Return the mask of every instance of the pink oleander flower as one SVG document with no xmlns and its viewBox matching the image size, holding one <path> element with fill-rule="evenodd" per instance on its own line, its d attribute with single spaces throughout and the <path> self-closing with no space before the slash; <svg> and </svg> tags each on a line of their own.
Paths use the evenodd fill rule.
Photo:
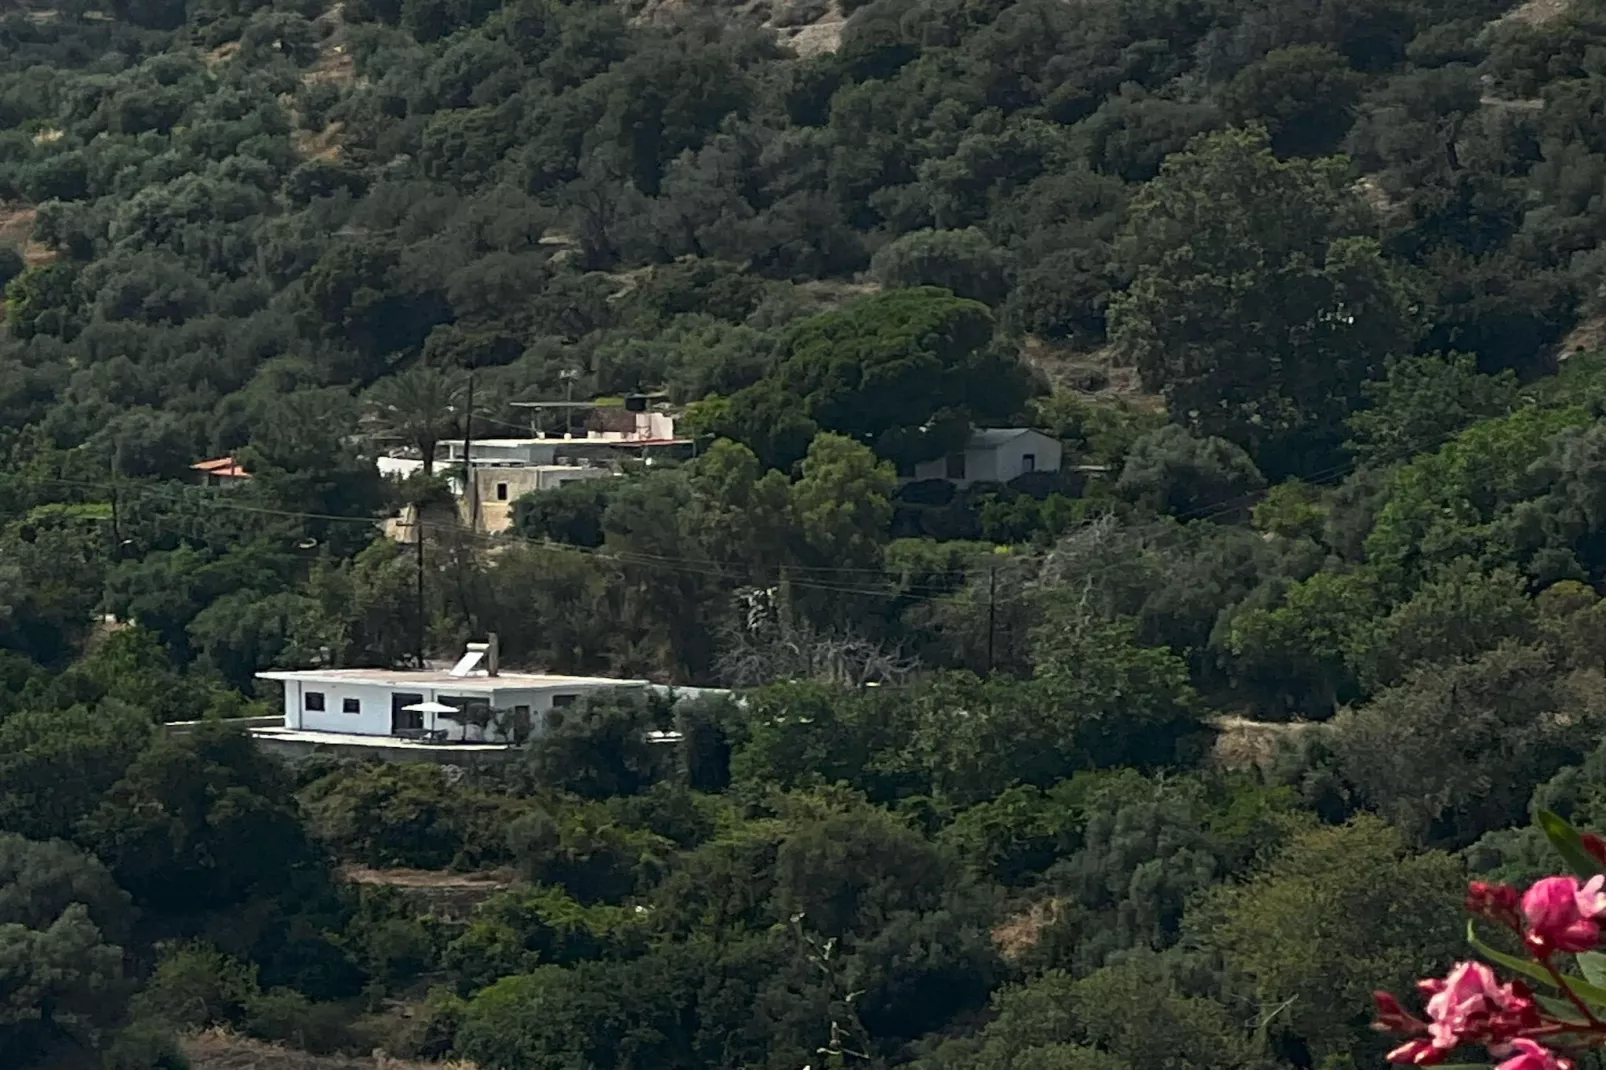
<svg viewBox="0 0 1606 1070">
<path fill-rule="evenodd" d="M 1432 979 L 1419 982 L 1419 988 L 1427 997 L 1427 1031 L 1431 1045 L 1447 1053 L 1462 1044 L 1500 1045 L 1541 1024 L 1539 1009 L 1528 989 L 1519 983 L 1501 985 L 1490 967 L 1480 962 L 1463 962 L 1456 965 L 1444 980 Z"/>
<path fill-rule="evenodd" d="M 1387 1062 L 1396 1065 L 1428 1067 L 1443 1062 L 1447 1055 L 1447 1051 L 1436 1046 L 1432 1041 L 1420 1038 L 1411 1040 L 1390 1051 L 1385 1058 Z"/>
<path fill-rule="evenodd" d="M 1606 912 L 1606 878 L 1598 874 L 1581 887 L 1575 877 L 1551 877 L 1536 882 L 1522 897 L 1521 908 L 1527 924 L 1526 942 L 1533 951 L 1542 957 L 1554 952 L 1581 952 L 1593 949 L 1600 940 L 1601 932 L 1597 918 Z"/>
<path fill-rule="evenodd" d="M 1508 1057 L 1498 1064 L 1496 1070 L 1574 1070 L 1574 1063 L 1531 1039 L 1519 1038 L 1511 1041 L 1507 1047 Z"/>
</svg>

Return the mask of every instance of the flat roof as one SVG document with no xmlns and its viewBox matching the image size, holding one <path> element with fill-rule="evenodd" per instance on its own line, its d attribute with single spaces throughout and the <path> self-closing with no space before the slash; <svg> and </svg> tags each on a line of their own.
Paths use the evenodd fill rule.
<svg viewBox="0 0 1606 1070">
<path fill-rule="evenodd" d="M 493 677 L 480 671 L 471 676 L 455 676 L 445 670 L 425 670 L 353 668 L 347 669 L 285 670 L 258 672 L 256 678 L 284 682 L 370 685 L 397 688 L 418 688 L 434 690 L 486 691 L 568 687 L 646 687 L 650 682 L 644 680 L 502 672 Z"/>
<path fill-rule="evenodd" d="M 535 444 L 560 444 L 565 440 L 561 439 L 534 438 L 525 437 L 521 438 L 473 438 L 470 446 L 511 447 Z M 461 440 L 442 442 L 441 445 L 460 450 L 462 446 Z"/>
</svg>

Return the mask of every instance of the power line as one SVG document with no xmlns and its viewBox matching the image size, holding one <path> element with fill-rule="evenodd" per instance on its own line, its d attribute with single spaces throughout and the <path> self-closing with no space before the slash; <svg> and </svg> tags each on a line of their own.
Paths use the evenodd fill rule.
<svg viewBox="0 0 1606 1070">
<path fill-rule="evenodd" d="M 415 515 L 419 541 L 431 526 L 441 538 L 475 541 L 490 550 L 517 543 L 550 552 L 579 554 L 623 565 L 662 569 L 750 586 L 751 574 L 745 567 L 720 563 L 710 558 L 671 557 L 612 547 L 586 547 L 533 538 L 513 531 L 496 535 L 464 530 L 456 524 L 428 524 Z M 796 589 L 879 598 L 915 597 L 932 599 L 957 596 L 964 590 L 945 585 L 895 583 L 884 567 L 778 565 L 779 581 Z M 124 483 L 115 484 L 18 474 L 9 477 L 23 482 L 46 483 L 113 494 L 133 492 L 163 503 L 306 521 L 358 524 L 374 529 L 384 523 L 381 518 L 282 509 L 226 500 L 223 496 L 198 497 L 181 486 L 154 486 Z M 1265 496 L 1263 491 L 1249 491 L 1171 515 L 1167 519 L 1179 522 L 1208 519 L 1228 513 Z M 1352 459 L 1312 474 L 1305 482 L 1324 485 L 1338 481 L 1361 466 Z M 1027 604 L 1033 595 L 998 598 L 994 592 L 988 596 L 989 612 L 996 612 L 997 605 Z M 1103 516 L 1082 520 L 1059 533 L 1059 539 L 1102 522 Z M 1430 445 L 1405 456 L 1424 453 L 1441 445 L 1460 432 L 1449 432 Z M 1082 571 L 1083 576 L 1101 575 L 1122 566 L 1107 565 Z M 852 576 L 883 580 L 874 586 L 853 583 Z M 196 536 L 162 527 L 165 532 L 189 539 Z M 1180 534 L 1186 529 L 1177 525 L 1166 530 Z M 844 577 L 838 582 L 827 582 L 832 575 Z M 1385 465 L 1403 457 L 1383 460 Z"/>
</svg>

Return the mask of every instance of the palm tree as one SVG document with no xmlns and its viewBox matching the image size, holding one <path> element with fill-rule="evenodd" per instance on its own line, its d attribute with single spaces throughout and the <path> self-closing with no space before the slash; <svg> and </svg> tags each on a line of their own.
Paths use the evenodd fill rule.
<svg viewBox="0 0 1606 1070">
<path fill-rule="evenodd" d="M 367 419 L 380 434 L 400 439 L 420 449 L 424 476 L 432 475 L 436 448 L 455 428 L 461 415 L 465 378 L 454 370 L 416 365 L 374 385 L 366 395 Z"/>
</svg>

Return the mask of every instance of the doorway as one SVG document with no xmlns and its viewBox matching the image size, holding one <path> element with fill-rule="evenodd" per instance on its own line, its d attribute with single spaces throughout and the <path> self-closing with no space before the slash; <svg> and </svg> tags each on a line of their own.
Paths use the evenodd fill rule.
<svg viewBox="0 0 1606 1070">
<path fill-rule="evenodd" d="M 403 731 L 421 731 L 424 726 L 423 712 L 414 710 L 407 710 L 402 707 L 421 704 L 424 700 L 423 694 L 403 693 L 392 693 L 391 732 L 397 734 Z"/>
</svg>

